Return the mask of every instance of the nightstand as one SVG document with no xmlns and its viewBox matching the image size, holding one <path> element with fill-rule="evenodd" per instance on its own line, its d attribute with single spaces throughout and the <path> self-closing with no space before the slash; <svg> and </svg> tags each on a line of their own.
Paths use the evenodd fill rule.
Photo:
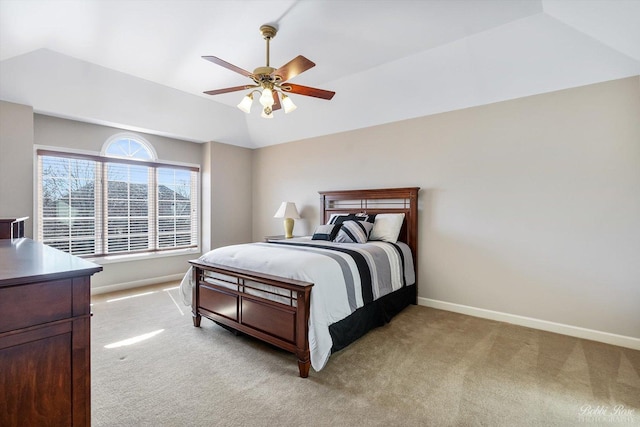
<svg viewBox="0 0 640 427">
<path fill-rule="evenodd" d="M 287 240 L 284 235 L 273 235 L 271 236 L 265 236 L 264 238 L 265 242 L 277 240 Z M 299 236 L 293 236 L 293 238 L 297 237 L 301 237 Z"/>
</svg>

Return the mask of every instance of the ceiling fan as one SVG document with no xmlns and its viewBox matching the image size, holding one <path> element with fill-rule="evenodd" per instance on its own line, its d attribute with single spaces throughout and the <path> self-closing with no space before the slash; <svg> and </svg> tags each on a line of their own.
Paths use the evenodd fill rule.
<svg viewBox="0 0 640 427">
<path fill-rule="evenodd" d="M 202 58 L 252 79 L 254 84 L 245 85 L 207 91 L 203 93 L 214 95 L 243 90 L 252 89 L 237 106 L 244 112 L 249 114 L 255 91 L 261 93 L 259 101 L 263 108 L 261 116 L 265 118 L 273 118 L 273 111 L 284 107 L 285 113 L 289 113 L 297 108 L 287 94 L 292 93 L 330 100 L 334 96 L 335 92 L 289 83 L 288 80 L 315 66 L 315 63 L 300 55 L 279 68 L 275 69 L 269 65 L 269 54 L 270 40 L 275 37 L 278 29 L 269 25 L 262 25 L 259 30 L 266 41 L 266 66 L 256 68 L 252 73 L 214 56 L 203 56 Z M 282 96 L 282 104 L 279 97 Z"/>
</svg>

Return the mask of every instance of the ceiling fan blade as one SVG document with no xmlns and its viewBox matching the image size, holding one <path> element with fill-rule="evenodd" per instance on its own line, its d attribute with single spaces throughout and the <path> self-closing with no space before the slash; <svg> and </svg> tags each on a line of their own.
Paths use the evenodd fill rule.
<svg viewBox="0 0 640 427">
<path fill-rule="evenodd" d="M 315 66 L 316 64 L 303 56 L 300 55 L 295 58 L 284 65 L 278 69 L 271 73 L 271 76 L 280 76 L 282 82 L 286 81 Z"/>
<path fill-rule="evenodd" d="M 220 94 L 237 91 L 248 89 L 250 89 L 256 87 L 255 85 L 242 85 L 244 86 L 239 86 L 220 89 L 214 90 L 206 91 L 203 93 L 210 95 L 215 95 Z"/>
<path fill-rule="evenodd" d="M 283 91 L 302 95 L 331 100 L 335 94 L 335 92 L 299 85 L 287 83 L 281 87 Z"/>
<path fill-rule="evenodd" d="M 279 94 L 275 91 L 273 91 L 274 103 L 272 107 L 272 110 L 275 111 L 281 109 L 281 103 Z"/>
<path fill-rule="evenodd" d="M 252 77 L 252 73 L 234 65 L 214 56 L 202 56 L 202 58 L 209 61 L 228 69 L 248 77 Z"/>
</svg>

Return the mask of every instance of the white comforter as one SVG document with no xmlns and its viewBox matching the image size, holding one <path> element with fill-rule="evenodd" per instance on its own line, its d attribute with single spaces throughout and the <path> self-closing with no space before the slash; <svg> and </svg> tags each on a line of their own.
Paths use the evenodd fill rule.
<svg viewBox="0 0 640 427">
<path fill-rule="evenodd" d="M 299 247 L 297 243 L 340 247 L 356 250 L 363 255 L 369 266 L 381 264 L 384 268 L 375 268 L 371 269 L 373 300 L 401 288 L 406 281 L 407 286 L 416 282 L 410 250 L 407 245 L 398 242 L 403 254 L 402 258 L 391 244 L 380 242 L 369 242 L 364 244 L 311 241 L 308 237 L 287 240 L 287 244 L 257 243 L 228 246 L 213 250 L 200 257 L 201 261 L 315 283 L 311 293 L 309 339 L 311 363 L 314 370 L 319 371 L 324 367 L 331 353 L 332 341 L 328 326 L 343 319 L 363 305 L 363 295 L 361 281 L 356 264 L 351 256 L 337 251 L 328 251 L 314 247 Z M 190 268 L 181 282 L 181 293 L 185 305 L 191 305 L 192 285 L 193 276 Z M 379 260 L 386 255 L 388 262 Z"/>
</svg>

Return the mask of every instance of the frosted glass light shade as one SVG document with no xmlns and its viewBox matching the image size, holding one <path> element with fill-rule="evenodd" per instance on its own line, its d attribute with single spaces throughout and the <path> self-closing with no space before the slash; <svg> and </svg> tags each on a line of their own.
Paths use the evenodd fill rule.
<svg viewBox="0 0 640 427">
<path fill-rule="evenodd" d="M 237 106 L 239 109 L 248 114 L 250 111 L 251 105 L 252 107 L 253 95 L 251 94 L 245 96 L 242 100 Z"/>
<path fill-rule="evenodd" d="M 284 108 L 285 113 L 288 113 L 294 111 L 297 107 L 289 97 L 283 94 L 282 97 L 282 104 Z"/>
<path fill-rule="evenodd" d="M 268 107 L 272 107 L 275 103 L 273 95 L 271 89 L 265 88 L 262 92 L 262 94 L 260 98 L 260 102 L 265 108 Z"/>
</svg>

